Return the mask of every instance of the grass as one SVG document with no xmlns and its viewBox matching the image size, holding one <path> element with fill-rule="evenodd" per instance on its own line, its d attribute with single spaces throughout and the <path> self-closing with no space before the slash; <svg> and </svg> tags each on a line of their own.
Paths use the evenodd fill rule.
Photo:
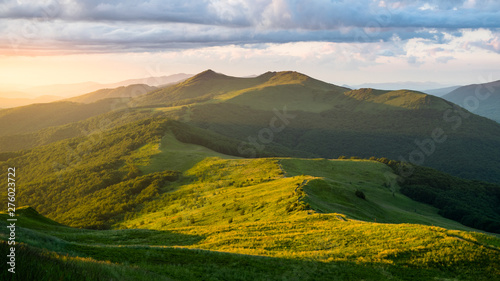
<svg viewBox="0 0 500 281">
<path fill-rule="evenodd" d="M 284 159 L 280 161 L 289 176 L 304 174 L 318 177 L 303 187 L 307 195 L 305 199 L 315 210 L 325 213 L 342 213 L 353 219 L 376 222 L 399 223 L 412 223 L 441 226 L 449 229 L 474 230 L 452 220 L 444 218 L 438 214 L 438 209 L 426 204 L 416 202 L 401 194 L 395 181 L 396 177 L 388 166 L 379 162 L 367 160 L 333 160 L 319 159 L 315 160 L 295 159 Z M 356 189 L 362 191 L 366 196 L 365 200 L 355 196 Z"/>
<path fill-rule="evenodd" d="M 331 280 L 332 276 L 340 280 L 428 280 L 433 279 L 492 280 L 500 274 L 500 239 L 491 235 L 463 230 L 467 228 L 437 216 L 433 208 L 414 202 L 398 193 L 397 186 L 386 185 L 393 175 L 390 169 L 382 163 L 363 160 L 342 160 L 273 158 L 261 159 L 227 159 L 208 157 L 187 169 L 179 181 L 166 185 L 157 199 L 143 203 L 143 211 L 115 225 L 116 229 L 99 231 L 66 227 L 41 216 L 31 208 L 20 208 L 17 233 L 20 266 L 25 266 L 21 275 L 24 279 L 101 280 Z M 157 157 L 154 145 L 141 147 L 130 161 L 152 165 L 144 159 Z M 5 226 L 7 214 L 0 214 L 1 239 L 6 240 Z M 357 197 L 354 192 L 360 189 L 366 194 L 366 200 Z M 420 221 L 447 227 L 415 224 Z M 2 268 L 3 279 L 10 278 Z M 166 137 L 161 143 L 171 144 Z M 177 158 L 184 152 L 178 149 Z M 418 212 L 411 211 L 416 205 Z"/>
<path fill-rule="evenodd" d="M 219 157 L 225 159 L 236 159 L 239 157 L 230 156 L 219 153 L 202 146 L 193 144 L 189 144 L 178 141 L 172 133 L 167 133 L 161 140 L 160 144 L 151 143 L 144 146 L 134 152 L 130 157 L 128 161 L 137 166 L 144 174 L 148 174 L 166 170 L 170 170 L 187 171 L 197 163 L 208 157 Z"/>
<path fill-rule="evenodd" d="M 488 280 L 499 274 L 497 265 L 500 260 L 499 250 L 484 247 L 476 236 L 498 241 L 498 239 L 480 234 L 458 231 L 450 231 L 442 228 L 407 224 L 382 224 L 339 219 L 336 214 L 322 214 L 306 215 L 289 221 L 238 223 L 224 225 L 179 227 L 166 231 L 134 230 L 114 230 L 104 231 L 82 230 L 53 225 L 48 221 L 34 223 L 40 218 L 31 214 L 22 214 L 19 218 L 26 228 L 19 228 L 19 240 L 25 239 L 29 227 L 35 241 L 50 237 L 57 243 L 45 245 L 45 250 L 25 244 L 17 247 L 17 261 L 22 272 L 19 276 L 28 276 L 25 280 L 34 280 L 28 277 L 35 276 L 37 280 L 52 280 L 70 276 L 63 280 L 299 280 L 331 280 L 333 275 L 340 280 L 364 279 L 369 280 L 427 280 L 435 278 L 453 278 L 461 280 Z M 184 234 L 183 242 L 191 235 L 200 237 L 187 245 L 172 247 L 164 237 L 171 237 L 170 231 Z M 4 224 L 6 215 L 1 215 L 0 224 Z M 3 269 L 4 280 L 8 280 Z M 133 239 L 134 245 L 127 238 Z M 5 249 L 5 242 L 0 245 Z"/>
</svg>

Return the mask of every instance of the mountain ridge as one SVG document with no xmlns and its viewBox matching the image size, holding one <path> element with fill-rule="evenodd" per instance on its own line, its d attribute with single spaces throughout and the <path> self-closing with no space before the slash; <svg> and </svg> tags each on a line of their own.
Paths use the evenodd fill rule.
<svg viewBox="0 0 500 281">
<path fill-rule="evenodd" d="M 477 114 L 488 118 L 500 123 L 500 80 L 491 82 L 478 84 L 473 84 L 460 87 L 443 96 L 444 99 L 457 104 Z"/>
<path fill-rule="evenodd" d="M 228 150 L 237 151 L 234 155 L 249 157 L 263 155 L 336 158 L 343 155 L 366 157 L 386 157 L 397 160 L 403 159 L 438 169 L 464 178 L 500 182 L 500 152 L 489 148 L 500 146 L 500 128 L 498 123 L 481 118 L 443 99 L 422 93 L 408 90 L 389 91 L 370 89 L 353 90 L 317 80 L 301 73 L 291 71 L 267 72 L 252 78 L 233 77 L 207 70 L 179 83 L 149 92 L 133 99 L 127 104 L 120 102 L 124 109 L 123 113 L 130 117 L 132 113 L 145 117 L 149 114 L 181 121 L 192 126 L 204 129 L 234 140 Z M 48 130 L 43 142 L 30 142 L 25 145 L 14 144 L 7 147 L 29 147 L 80 135 L 76 130 Z M 1 110 L 0 123 L 7 127 L 1 142 L 8 144 L 16 139 L 5 135 L 23 134 L 24 126 L 11 126 L 11 117 L 6 116 L 9 111 Z M 31 132 L 82 120 L 91 116 L 77 114 L 70 118 L 63 118 L 55 122 L 48 122 L 30 128 Z M 98 114 L 115 111 L 114 118 L 120 115 L 115 102 L 103 100 L 87 106 Z M 445 143 L 430 142 L 434 133 L 439 131 L 445 137 Z M 422 141 L 433 145 L 431 149 L 421 148 Z M 37 112 L 49 116 L 54 112 Z M 233 147 L 235 142 L 241 142 L 238 148 Z M 468 151 L 463 150 L 464 143 L 469 147 Z"/>
</svg>

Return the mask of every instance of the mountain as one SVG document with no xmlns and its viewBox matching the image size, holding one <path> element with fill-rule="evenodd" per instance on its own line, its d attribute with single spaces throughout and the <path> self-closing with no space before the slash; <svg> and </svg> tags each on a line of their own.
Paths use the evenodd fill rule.
<svg viewBox="0 0 500 281">
<path fill-rule="evenodd" d="M 61 97 L 57 96 L 39 96 L 41 97 L 31 98 L 0 98 L 0 108 L 9 108 L 23 106 L 36 103 L 47 103 L 56 101 L 62 99 Z"/>
<path fill-rule="evenodd" d="M 494 280 L 499 275 L 500 251 L 500 193 L 499 164 L 500 124 L 469 112 L 441 98 L 409 90 L 350 89 L 323 82 L 294 71 L 270 72 L 251 78 L 232 77 L 209 70 L 178 83 L 135 96 L 123 88 L 93 93 L 81 98 L 93 103 L 57 102 L 0 110 L 0 177 L 18 185 L 15 191 L 16 221 L 16 278 L 22 280 L 105 280 L 264 280 L 348 280 Z M 8 239 L 9 213 L 0 213 L 0 248 L 7 253 L 12 250 Z M 12 280 L 5 263 L 0 271 L 0 280 Z M 136 97 L 116 98 L 115 90 Z M 0 202 L 9 201 L 10 193 L 0 193 Z M 114 98 L 100 99 L 103 94 Z"/>
<path fill-rule="evenodd" d="M 172 108 L 168 113 L 188 123 L 240 141 L 238 148 L 239 155 L 250 157 L 280 155 L 334 158 L 344 155 L 366 157 L 375 156 L 411 162 L 435 168 L 465 178 L 500 182 L 500 151 L 494 148 L 500 145 L 500 125 L 473 114 L 441 98 L 409 90 L 392 91 L 368 89 L 352 90 L 326 83 L 296 72 L 269 72 L 254 78 L 236 78 L 209 71 L 205 71 L 183 82 L 142 96 L 132 101 L 131 106 L 158 108 L 184 105 L 184 107 Z"/>
<path fill-rule="evenodd" d="M 35 96 L 33 96 L 26 93 L 14 90 L 9 90 L 9 88 L 1 88 L 4 87 L 9 87 L 7 86 L 0 85 L 0 89 L 4 89 L 1 91 L 0 92 L 0 98 L 11 99 L 23 98 L 24 99 L 32 99 L 37 97 Z"/>
<path fill-rule="evenodd" d="M 68 101 L 84 103 L 92 103 L 103 99 L 114 98 L 120 98 L 125 99 L 134 98 L 147 93 L 158 88 L 143 84 L 131 84 L 131 85 L 114 88 L 110 88 L 102 89 L 83 95 L 67 99 L 66 100 Z"/>
<path fill-rule="evenodd" d="M 114 110 L 122 108 L 126 106 L 122 101 L 114 99 L 106 99 L 90 104 L 84 104 L 73 102 L 64 101 L 41 104 L 34 104 L 15 108 L 0 110 L 0 136 L 16 135 L 30 133 L 47 128 L 76 122 Z"/>
<path fill-rule="evenodd" d="M 296 72 L 268 72 L 253 78 L 233 77 L 207 70 L 180 83 L 155 90 L 134 98 L 125 106 L 123 100 L 117 102 L 126 108 L 127 117 L 130 113 L 147 114 L 146 108 L 167 118 L 180 120 L 191 126 L 200 128 L 234 140 L 230 146 L 217 148 L 233 155 L 248 157 L 269 156 L 287 156 L 337 158 L 342 155 L 365 157 L 385 157 L 431 167 L 464 178 L 500 182 L 500 151 L 494 148 L 500 146 L 500 125 L 471 113 L 443 99 L 419 92 L 404 90 L 391 91 L 370 89 L 353 90 L 320 81 Z M 50 117 L 53 112 L 66 112 L 71 115 L 75 105 L 55 103 L 60 109 L 54 111 L 50 105 L 33 107 L 45 122 L 32 122 L 29 107 L 8 111 L 0 111 L 0 123 L 7 129 L 1 134 L 7 138 L 0 139 L 0 143 L 15 144 L 15 138 L 8 135 L 17 135 L 78 121 L 96 115 L 92 114 L 73 119 L 62 117 L 68 115 L 56 114 L 60 119 Z M 103 101 L 86 106 L 100 108 L 95 114 L 108 112 L 117 109 Z M 182 140 L 204 142 L 202 136 L 192 136 Z M 18 112 L 19 120 L 23 126 L 14 125 L 13 112 Z M 61 140 L 61 135 L 44 139 Z M 35 142 L 26 142 L 25 148 L 33 146 Z M 69 138 L 80 134 L 65 134 Z M 58 130 L 51 129 L 51 135 Z"/>
<path fill-rule="evenodd" d="M 19 86 L 16 87 L 20 89 L 16 92 L 11 90 L 5 93 L 5 97 L 0 91 L 0 97 L 11 98 L 34 98 L 47 95 L 58 96 L 66 98 L 74 97 L 106 88 L 114 88 L 136 84 L 146 84 L 150 86 L 162 86 L 181 81 L 193 76 L 189 74 L 180 73 L 172 75 L 155 77 L 150 77 L 135 79 L 130 79 L 118 82 L 112 83 L 82 82 L 80 83 L 45 85 L 27 88 Z"/>
<path fill-rule="evenodd" d="M 435 89 L 431 89 L 423 90 L 422 92 L 426 93 L 426 94 L 442 97 L 447 94 L 454 90 L 462 86 L 451 86 L 449 87 Z"/>
<path fill-rule="evenodd" d="M 177 73 L 179 74 L 168 75 L 166 76 L 151 77 L 135 79 L 131 79 L 109 84 L 104 84 L 108 88 L 114 88 L 118 87 L 131 85 L 136 84 L 145 84 L 151 86 L 160 87 L 168 84 L 177 83 L 181 81 L 185 80 L 193 76 L 192 74 Z"/>
<path fill-rule="evenodd" d="M 302 98 L 309 103 L 314 103 L 314 106 L 321 106 L 321 101 L 311 100 L 314 91 L 326 91 L 341 92 L 349 89 L 325 83 L 295 72 L 284 72 L 280 73 L 272 72 L 268 72 L 256 77 L 245 78 L 233 77 L 217 73 L 211 70 L 207 70 L 183 82 L 157 91 L 141 97 L 131 103 L 136 106 L 163 106 L 187 104 L 207 101 L 212 100 L 221 102 L 240 103 L 247 103 L 246 97 L 257 93 L 265 93 L 257 98 L 252 98 L 254 102 L 258 102 L 262 105 L 267 103 L 259 98 L 266 98 L 265 92 L 270 89 L 274 89 L 276 93 L 280 92 L 280 96 L 271 95 L 273 99 L 288 98 L 297 91 L 305 91 L 310 93 L 298 98 Z M 301 100 L 293 100 L 298 104 Z"/>
<path fill-rule="evenodd" d="M 34 96 L 51 95 L 66 97 L 74 96 L 90 92 L 102 88 L 102 84 L 94 82 L 80 82 L 82 83 L 63 84 L 45 85 L 27 88 L 28 89 L 22 89 L 22 91 Z"/>
<path fill-rule="evenodd" d="M 376 83 L 367 83 L 356 85 L 352 85 L 349 87 L 354 89 L 365 88 L 373 88 L 391 90 L 408 89 L 417 91 L 421 91 L 425 92 L 425 90 L 430 89 L 435 89 L 439 88 L 448 87 L 446 85 L 434 82 L 421 82 L 407 81 L 405 82 L 398 82 Z"/>
<path fill-rule="evenodd" d="M 443 98 L 464 107 L 465 108 L 474 113 L 496 121 L 500 123 L 500 80 L 492 82 L 480 84 L 474 84 L 465 86 L 458 88 L 443 96 Z"/>
</svg>

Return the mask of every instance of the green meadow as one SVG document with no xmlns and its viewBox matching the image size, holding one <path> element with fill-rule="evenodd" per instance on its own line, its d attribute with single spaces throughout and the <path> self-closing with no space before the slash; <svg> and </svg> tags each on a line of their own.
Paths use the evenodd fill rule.
<svg viewBox="0 0 500 281">
<path fill-rule="evenodd" d="M 42 216 L 30 207 L 18 210 L 19 223 L 18 272 L 15 280 L 275 280 L 481 280 L 490 280 L 499 276 L 500 240 L 497 236 L 478 232 L 437 215 L 437 209 L 411 200 L 400 193 L 397 186 L 387 186 L 387 177 L 397 177 L 388 166 L 377 161 L 276 158 L 258 159 L 229 159 L 209 157 L 197 162 L 189 157 L 175 157 L 184 161 L 169 162 L 172 153 L 182 154 L 183 144 L 174 140 L 167 134 L 156 147 L 146 145 L 133 152 L 129 161 L 134 161 L 143 172 L 154 174 L 161 166 L 185 169 L 180 179 L 165 186 L 159 196 L 143 203 L 142 211 L 117 223 L 109 230 L 92 230 L 67 227 Z M 188 149 L 186 153 L 202 158 L 213 152 L 204 149 L 194 150 Z M 4 230 L 7 215 L 3 213 L 0 220 Z M 363 191 L 365 199 L 356 196 L 356 191 Z M 11 280 L 2 269 L 3 280 Z M 2 242 L 2 249 L 7 249 L 6 243 Z"/>
<path fill-rule="evenodd" d="M 136 97 L 125 88 L 92 93 L 82 97 L 87 104 L 68 102 L 34 105 L 0 111 L 0 124 L 4 129 L 0 136 L 0 179 L 7 179 L 8 167 L 16 167 L 16 274 L 8 273 L 6 262 L 0 263 L 0 280 L 365 280 L 500 280 L 500 198 L 498 148 L 500 127 L 496 123 L 460 110 L 444 100 L 409 90 L 391 91 L 368 89 L 351 90 L 326 83 L 296 72 L 268 72 L 253 78 L 230 77 L 209 70 L 177 84 L 153 89 Z M 427 167 L 408 165 L 393 160 L 418 148 L 414 142 L 426 140 L 434 128 L 442 128 L 447 135 L 446 145 L 436 144 L 435 153 L 424 160 Z M 8 213 L 0 213 L 0 247 L 2 253 L 9 253 Z M 455 130 L 457 116 L 461 116 L 460 130 Z M 7 202 L 7 193 L 1 192 L 0 202 Z M 268 132 L 274 124 L 282 129 Z M 272 137 L 263 138 L 263 132 L 272 133 Z M 113 98 L 123 94 L 130 97 L 124 99 Z"/>
</svg>

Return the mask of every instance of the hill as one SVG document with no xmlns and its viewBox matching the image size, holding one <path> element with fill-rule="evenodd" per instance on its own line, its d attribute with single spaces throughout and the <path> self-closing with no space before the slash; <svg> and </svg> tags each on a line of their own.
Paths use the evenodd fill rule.
<svg viewBox="0 0 500 281">
<path fill-rule="evenodd" d="M 492 280 L 499 274 L 497 265 L 500 261 L 500 240 L 494 235 L 481 233 L 462 224 L 459 218 L 443 218 L 447 207 L 473 206 L 471 214 L 488 223 L 498 221 L 498 185 L 456 179 L 437 171 L 416 169 L 410 176 L 386 159 L 363 160 L 359 159 L 339 160 L 283 158 L 242 159 L 228 154 L 238 154 L 239 140 L 217 133 L 209 126 L 196 126 L 196 112 L 208 105 L 225 106 L 231 110 L 247 110 L 240 113 L 264 112 L 267 105 L 256 102 L 245 106 L 232 99 L 252 94 L 252 90 L 219 97 L 214 103 L 167 108 L 130 108 L 125 112 L 115 111 L 63 126 L 86 128 L 105 120 L 111 123 L 94 134 L 66 138 L 12 153 L 0 160 L 0 178 L 6 178 L 7 167 L 18 167 L 16 182 L 23 183 L 16 196 L 16 206 L 28 205 L 33 207 L 18 210 L 19 224 L 16 234 L 22 244 L 16 248 L 19 278 L 26 280 L 53 280 L 71 276 L 72 280 L 196 280 L 207 278 L 237 280 L 278 280 L 298 278 L 306 280 L 330 280 L 334 276 L 341 280 L 365 279 L 374 280 L 430 280 L 435 279 Z M 347 106 L 366 106 L 381 113 L 428 107 L 438 109 L 449 104 L 419 93 L 406 92 L 393 94 L 385 91 L 335 92 L 333 87 L 302 77 L 286 79 L 295 73 L 288 73 L 283 77 L 263 82 L 304 90 L 310 82 L 317 92 L 298 91 L 291 93 L 297 98 L 321 96 L 323 87 Z M 287 154 L 300 153 L 284 145 L 265 143 L 268 153 Z M 0 232 L 1 248 L 8 252 L 7 233 Z M 305 113 L 315 116 L 320 103 L 311 105 Z M 6 229 L 6 214 L 0 214 L 0 228 Z M 399 95 L 409 95 L 408 102 L 400 102 Z M 433 196 L 440 199 L 422 203 Z M 463 197 L 457 196 L 457 191 L 465 191 Z M 8 272 L 2 267 L 2 280 Z M 265 92 L 275 86 L 263 86 Z M 3 192 L 0 201 L 7 201 Z M 238 123 L 237 119 L 224 121 Z"/>
<path fill-rule="evenodd" d="M 89 104 L 83 104 L 65 101 L 42 104 L 36 104 L 8 109 L 0 111 L 0 136 L 6 136 L 30 133 L 50 127 L 58 126 L 75 122 L 82 120 L 108 112 L 125 107 L 124 102 L 114 99 L 108 99 Z"/>
<path fill-rule="evenodd" d="M 83 82 L 81 83 L 63 84 L 43 85 L 29 88 L 23 87 L 20 91 L 33 96 L 50 95 L 54 95 L 67 98 L 85 94 L 91 92 L 93 92 L 105 88 L 114 88 L 136 84 L 146 84 L 150 86 L 160 86 L 181 81 L 193 76 L 189 74 L 180 73 L 171 75 L 140 78 L 134 79 L 130 79 L 112 83 Z"/>
<path fill-rule="evenodd" d="M 500 123 L 500 80 L 488 83 L 468 85 L 458 88 L 443 96 L 443 98 L 464 107 L 465 108 L 474 113 L 488 118 Z"/>
<path fill-rule="evenodd" d="M 392 91 L 371 89 L 352 90 L 323 82 L 296 72 L 268 72 L 256 77 L 245 78 L 233 77 L 207 70 L 180 83 L 146 93 L 131 100 L 126 105 L 120 100 L 120 106 L 124 106 L 125 116 L 136 115 L 147 117 L 148 113 L 179 121 L 193 127 L 225 137 L 231 145 L 212 145 L 212 149 L 227 154 L 246 157 L 279 156 L 338 158 L 343 155 L 367 158 L 372 156 L 383 157 L 430 167 L 464 178 L 496 182 L 500 182 L 500 151 L 494 148 L 500 146 L 500 124 L 480 117 L 441 98 L 409 90 Z M 57 103 L 29 108 L 16 108 L 11 111 L 0 111 L 0 124 L 6 128 L 0 143 L 6 143 L 8 148 L 1 151 L 30 148 L 70 137 L 82 136 L 77 130 L 81 125 L 70 123 L 80 121 L 95 114 L 104 113 L 116 109 L 115 105 L 104 108 L 114 100 L 102 100 L 96 103 L 85 105 L 77 105 Z M 192 140 L 185 137 L 182 141 L 202 144 L 201 133 Z M 39 116 L 42 122 L 33 123 L 27 116 Z M 38 136 L 43 136 L 40 141 L 27 141 Z M 11 116 L 18 116 L 19 127 Z M 70 126 L 62 128 L 54 127 L 59 125 Z M 78 114 L 86 107 L 85 114 Z M 109 122 L 107 114 L 103 122 Z M 16 143 L 16 139 L 27 140 Z"/>
<path fill-rule="evenodd" d="M 73 122 L 58 126 L 53 126 L 57 118 L 51 118 L 44 124 L 38 124 L 33 121 L 33 126 L 40 126 L 41 129 L 26 133 L 22 133 L 0 136 L 0 159 L 5 159 L 12 153 L 16 153 L 16 151 L 22 151 L 68 139 L 78 137 L 86 137 L 92 139 L 96 142 L 103 136 L 104 132 L 123 125 L 140 120 L 154 118 L 157 114 L 147 110 L 131 110 L 126 107 L 119 109 L 123 103 L 119 100 L 102 100 L 93 105 L 108 105 L 102 108 L 104 112 L 109 111 L 105 113 L 85 119 L 85 115 L 79 116 L 70 115 L 78 112 L 68 113 L 69 117 L 76 118 L 73 120 L 84 119 L 76 122 Z M 29 122 L 29 116 L 23 116 L 20 123 Z M 50 107 L 46 107 L 47 115 L 51 117 Z M 80 104 L 76 106 L 88 107 L 92 107 L 92 104 L 86 105 Z M 70 121 L 62 119 L 61 124 Z M 66 103 L 71 106 L 75 106 L 75 103 Z M 24 130 L 18 130 L 15 132 L 21 132 Z M 58 115 L 51 113 L 55 117 Z"/>
<path fill-rule="evenodd" d="M 500 240 L 493 236 L 470 231 L 465 227 L 439 216 L 435 208 L 413 201 L 385 185 L 387 175 L 396 176 L 389 167 L 379 162 L 363 160 L 283 159 L 234 159 L 206 158 L 185 171 L 181 177 L 173 178 L 157 185 L 157 194 L 144 201 L 140 209 L 123 206 L 128 215 L 122 216 L 113 230 L 90 230 L 70 228 L 43 217 L 31 208 L 18 210 L 20 226 L 15 233 L 24 244 L 17 248 L 16 256 L 24 262 L 19 265 L 19 276 L 35 276 L 39 279 L 51 279 L 71 273 L 73 280 L 83 280 L 94 275 L 96 280 L 199 280 L 207 276 L 237 280 L 282 280 L 283 276 L 298 277 L 305 280 L 331 280 L 332 274 L 342 281 L 362 278 L 375 280 L 427 280 L 436 278 L 467 280 L 488 280 L 499 274 L 497 265 L 500 260 Z M 139 188 L 146 177 L 158 177 L 158 172 L 153 172 L 135 177 L 133 184 L 121 185 L 105 196 L 99 192 L 94 193 L 99 199 L 79 203 L 102 215 L 107 206 L 118 206 L 114 200 L 130 190 Z M 142 191 L 129 193 L 130 197 L 121 204 L 143 197 L 153 183 Z M 7 214 L 0 214 L 0 226 L 5 229 Z M 83 222 L 92 223 L 94 219 L 86 214 L 81 216 Z M 365 199 L 358 197 L 354 192 L 363 189 Z M 135 151 L 144 157 L 145 146 Z M 50 266 L 50 271 L 38 270 L 43 265 Z M 142 163 L 137 156 L 130 163 Z M 25 194 L 19 194 L 18 198 L 26 198 Z M 81 172 L 74 175 L 82 178 Z M 3 241 L 2 249 L 8 245 Z M 408 224 L 403 221 L 422 224 Z"/>
<path fill-rule="evenodd" d="M 247 93 L 269 88 L 269 89 L 282 86 L 299 85 L 313 89 L 320 88 L 341 91 L 348 89 L 339 87 L 316 80 L 299 73 L 293 72 L 286 72 L 280 73 L 272 72 L 268 72 L 256 77 L 245 78 L 233 77 L 217 73 L 211 70 L 207 70 L 186 80 L 178 84 L 153 92 L 133 101 L 132 104 L 136 106 L 143 106 L 156 107 L 163 106 L 182 105 L 210 101 L 210 100 L 219 101 L 231 100 Z"/>
<path fill-rule="evenodd" d="M 417 203 L 394 197 L 400 186 L 405 187 L 406 195 L 424 203 L 433 204 L 437 207 L 426 217 L 452 213 L 451 209 L 460 210 L 461 215 L 446 215 L 452 219 L 487 231 L 500 231 L 500 215 L 496 207 L 500 202 L 500 187 L 457 179 L 448 179 L 438 172 L 416 172 L 402 184 L 397 183 L 398 168 L 394 171 L 384 164 L 371 161 L 346 161 L 286 160 L 259 160 L 245 160 L 215 152 L 206 147 L 227 148 L 235 145 L 231 139 L 193 127 L 158 117 L 151 119 L 142 119 L 102 132 L 98 139 L 85 136 L 60 141 L 7 155 L 0 164 L 3 176 L 8 166 L 22 167 L 31 172 L 21 174 L 18 179 L 24 183 L 17 202 L 32 206 L 50 218 L 72 226 L 95 228 L 109 228 L 145 211 L 176 205 L 172 198 L 178 199 L 179 207 L 198 205 L 197 199 L 189 204 L 190 196 L 199 188 L 205 191 L 227 186 L 240 187 L 251 186 L 255 196 L 263 196 L 267 191 L 258 191 L 254 185 L 267 182 L 273 190 L 299 183 L 304 190 L 331 189 L 337 189 L 333 194 L 339 195 L 350 191 L 352 196 L 359 189 L 367 194 L 371 203 L 360 209 L 364 202 L 355 208 L 345 207 L 356 203 L 351 200 L 343 203 L 344 207 L 324 209 L 324 203 L 305 201 L 313 206 L 318 206 L 317 211 L 343 213 L 353 218 L 383 222 L 406 222 L 425 223 L 433 220 L 408 213 L 408 207 Z M 218 216 L 217 208 L 208 204 L 204 218 L 209 220 L 208 212 Z M 183 143 L 176 138 L 196 141 L 205 146 Z M 289 182 L 292 178 L 278 176 L 283 173 L 300 176 Z M 228 160 L 208 161 L 206 157 L 220 157 Z M 416 190 L 431 195 L 425 196 L 413 196 Z M 325 197 L 326 202 L 334 202 L 337 197 Z M 222 202 L 226 199 L 216 196 L 212 199 Z M 302 208 L 292 204 L 284 209 Z M 378 191 L 376 196 L 372 196 L 370 190 Z M 248 201 L 255 201 L 259 198 L 253 199 L 247 195 Z M 385 205 L 390 202 L 392 206 L 388 209 Z M 327 177 L 327 181 L 315 177 Z M 472 216 L 476 224 L 470 224 Z M 249 165 L 248 172 L 243 168 Z"/>
<path fill-rule="evenodd" d="M 432 167 L 461 177 L 496 182 L 500 182 L 500 151 L 494 148 L 500 145 L 500 125 L 477 116 L 441 98 L 407 90 L 389 91 L 369 89 L 351 90 L 316 80 L 299 73 L 290 72 L 266 73 L 254 78 L 238 78 L 207 71 L 191 78 L 182 83 L 142 96 L 131 103 L 138 106 L 153 108 L 168 108 L 171 115 L 190 124 L 240 141 L 238 151 L 240 156 L 253 157 L 265 155 L 336 158 L 343 155 L 367 158 L 372 156 L 389 158 Z"/>
<path fill-rule="evenodd" d="M 116 98 L 128 99 L 137 97 L 145 94 L 158 88 L 150 86 L 145 84 L 131 84 L 131 85 L 114 88 L 108 89 L 110 88 L 101 89 L 94 92 L 71 98 L 65 100 L 67 101 L 83 103 L 92 103 L 103 99 Z"/>
</svg>

